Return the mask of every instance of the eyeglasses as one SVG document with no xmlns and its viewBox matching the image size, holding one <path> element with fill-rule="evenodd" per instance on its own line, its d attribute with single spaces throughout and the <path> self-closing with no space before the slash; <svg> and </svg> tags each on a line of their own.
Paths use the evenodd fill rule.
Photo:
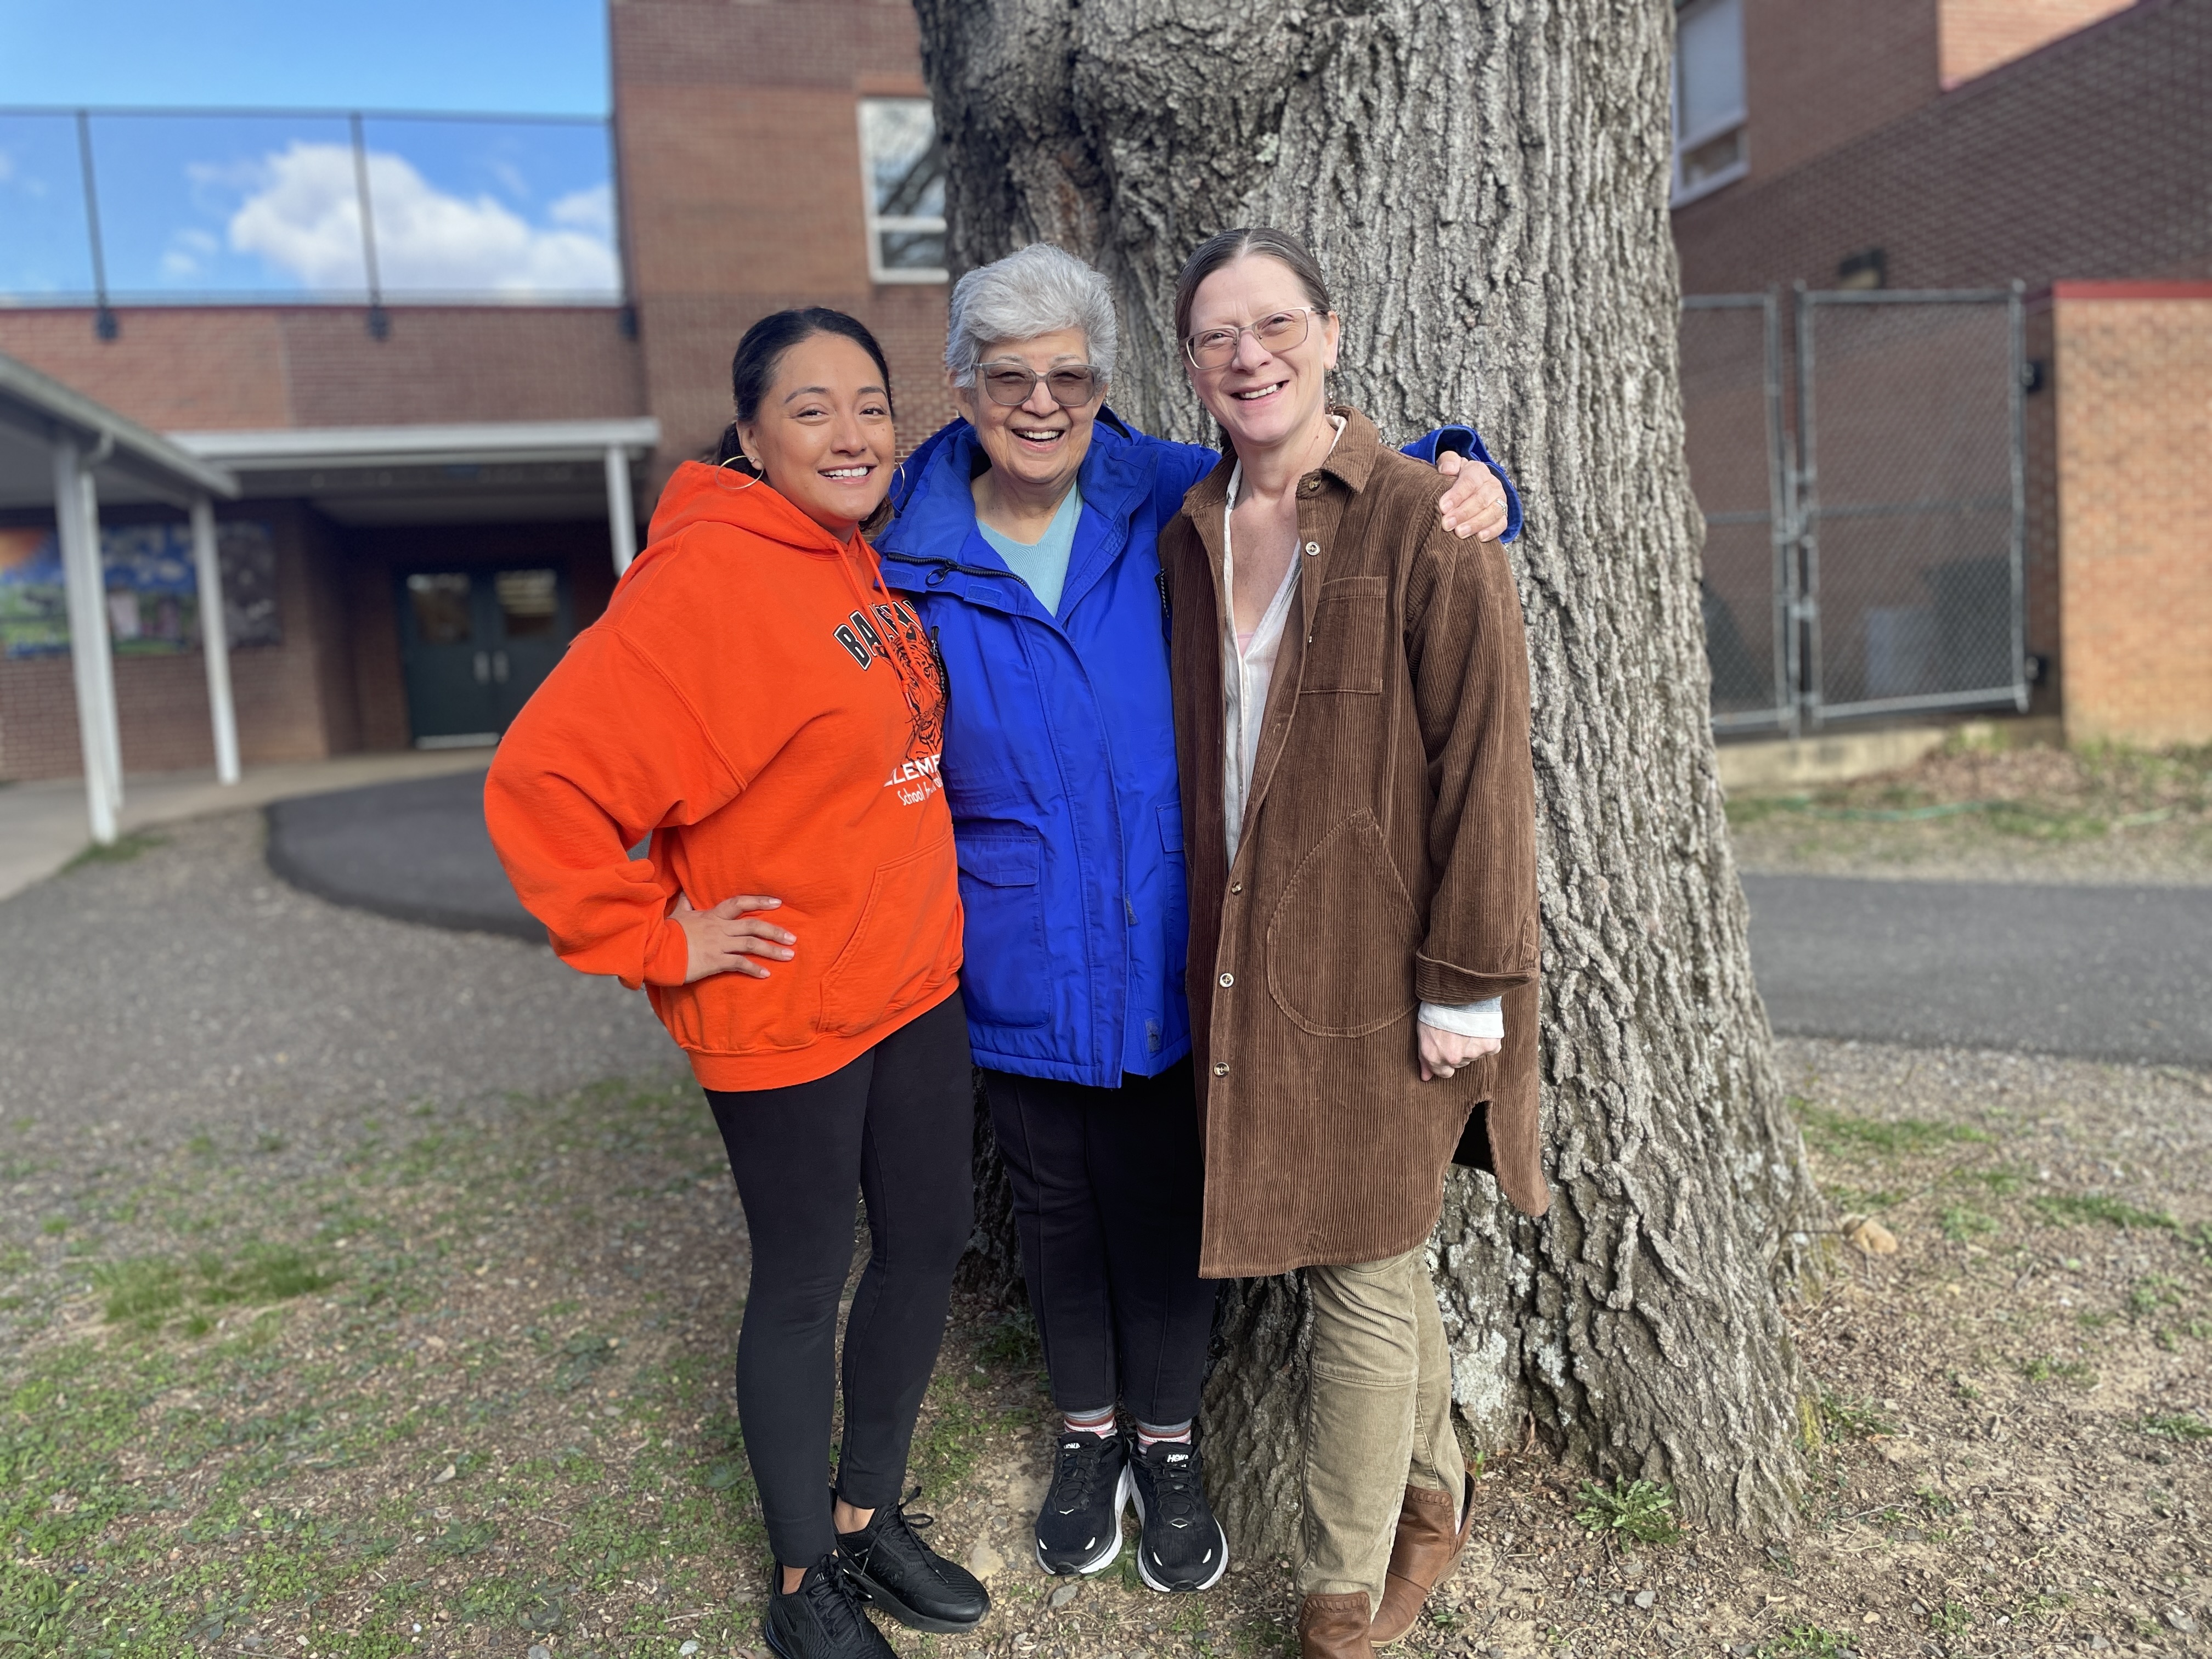
<svg viewBox="0 0 2212 1659">
<path fill-rule="evenodd" d="M 1273 313 L 1245 326 L 1206 330 L 1186 339 L 1183 349 L 1194 366 L 1202 369 L 1217 369 L 1229 365 L 1236 356 L 1242 335 L 1249 332 L 1265 351 L 1273 356 L 1299 345 L 1308 337 L 1311 316 L 1328 314 L 1320 307 L 1308 307 Z"/>
<path fill-rule="evenodd" d="M 992 403 L 1012 408 L 1029 402 L 1038 382 L 1043 381 L 1054 402 L 1063 407 L 1079 407 L 1093 400 L 1103 380 L 1097 370 L 1090 365 L 1063 365 L 1038 374 L 1024 366 L 1003 362 L 983 366 L 978 374 Z"/>
</svg>

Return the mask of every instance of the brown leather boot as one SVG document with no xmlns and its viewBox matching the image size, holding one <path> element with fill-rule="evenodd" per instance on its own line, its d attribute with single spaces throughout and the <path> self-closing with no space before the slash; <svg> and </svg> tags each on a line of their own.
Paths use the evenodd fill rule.
<svg viewBox="0 0 2212 1659">
<path fill-rule="evenodd" d="M 1299 1659 L 1371 1659 L 1369 1598 L 1364 1591 L 1342 1594 L 1307 1595 L 1304 1600 L 1298 1618 Z"/>
<path fill-rule="evenodd" d="M 1382 1598 L 1368 1635 L 1372 1645 L 1401 1640 L 1413 1628 L 1428 1594 L 1450 1575 L 1472 1530 L 1475 1475 L 1468 1468 L 1464 1496 L 1465 1515 L 1455 1529 L 1453 1494 L 1445 1491 L 1407 1486 L 1394 1540 Z"/>
</svg>

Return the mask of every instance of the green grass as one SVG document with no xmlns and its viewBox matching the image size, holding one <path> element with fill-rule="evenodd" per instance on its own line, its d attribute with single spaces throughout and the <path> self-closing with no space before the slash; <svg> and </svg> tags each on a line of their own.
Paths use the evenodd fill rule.
<svg viewBox="0 0 2212 1659">
<path fill-rule="evenodd" d="M 1919 1154 L 1955 1145 L 1987 1142 L 1989 1135 L 1972 1127 L 1911 1119 L 1875 1120 L 1853 1116 L 1793 1097 L 1790 1102 L 1808 1140 L 1819 1150 L 1838 1153 L 1869 1153 L 1887 1158 Z"/>
<path fill-rule="evenodd" d="M 1849 1648 L 1848 1638 L 1814 1624 L 1792 1627 L 1785 1633 L 1760 1644 L 1757 1650 L 1759 1659 L 1838 1659 Z"/>
<path fill-rule="evenodd" d="M 2091 1386 L 2097 1381 L 2097 1374 L 2089 1365 L 2080 1362 L 2061 1361 L 2047 1357 L 2039 1357 L 2020 1363 L 2020 1374 L 2030 1382 L 2038 1383 L 2057 1381 L 2081 1386 Z"/>
<path fill-rule="evenodd" d="M 135 832 L 120 836 L 110 844 L 89 843 L 70 860 L 60 872 L 64 875 L 88 866 L 121 863 L 134 860 L 148 851 L 167 844 L 167 837 L 149 832 Z"/>
<path fill-rule="evenodd" d="M 1929 1620 L 1931 1632 L 1940 1636 L 1955 1638 L 1964 1636 L 1972 1626 L 1973 1620 L 1971 1612 L 1958 1603 L 1947 1601 L 1938 1608 L 1930 1613 Z"/>
<path fill-rule="evenodd" d="M 2182 1441 L 2195 1441 L 2212 1437 L 2212 1424 L 2196 1415 L 2182 1413 L 2166 1413 L 2150 1416 L 2144 1419 L 2141 1425 L 2143 1432 L 2155 1437 Z"/>
<path fill-rule="evenodd" d="M 1875 1401 L 1836 1393 L 1822 1388 L 1817 1395 L 1817 1408 L 1826 1439 L 1856 1438 L 1895 1435 L 1899 1426 L 1887 1411 Z"/>
<path fill-rule="evenodd" d="M 1998 1224 L 1995 1219 L 1967 1206 L 1949 1206 L 1941 1211 L 1939 1219 L 1942 1232 L 1947 1240 L 1956 1243 L 1997 1231 Z"/>
<path fill-rule="evenodd" d="M 1577 1494 L 1576 1522 L 1593 1535 L 1651 1545 L 1668 1545 L 1678 1540 L 1681 1530 L 1674 1511 L 1674 1498 L 1670 1486 L 1641 1480 L 1632 1481 L 1617 1480 L 1609 1490 L 1589 1480 L 1581 1484 Z"/>
<path fill-rule="evenodd" d="M 2031 1201 L 2032 1207 L 2048 1222 L 2059 1226 L 2095 1222 L 2122 1229 L 2144 1229 L 2178 1230 L 2178 1222 L 2167 1212 L 2144 1210 L 2104 1194 L 2039 1196 Z"/>
</svg>

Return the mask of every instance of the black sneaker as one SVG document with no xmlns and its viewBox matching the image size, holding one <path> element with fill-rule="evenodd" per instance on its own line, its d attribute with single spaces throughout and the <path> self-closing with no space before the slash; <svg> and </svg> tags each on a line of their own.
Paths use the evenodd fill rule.
<svg viewBox="0 0 2212 1659">
<path fill-rule="evenodd" d="M 931 1516 L 908 1513 L 904 1504 L 921 1495 L 919 1487 L 901 1504 L 877 1508 L 867 1526 L 857 1532 L 838 1534 L 838 1553 L 860 1599 L 880 1607 L 909 1628 L 943 1633 L 963 1632 L 979 1625 L 988 1613 L 991 1600 L 984 1586 L 963 1568 L 929 1549 L 918 1536 L 915 1528 L 933 1523 Z"/>
<path fill-rule="evenodd" d="M 1044 1571 L 1052 1575 L 1094 1574 L 1115 1560 L 1121 1546 L 1121 1516 L 1132 1492 L 1127 1451 L 1121 1436 L 1112 1431 L 1098 1435 L 1064 1429 L 1055 1445 L 1056 1462 L 1053 1480 L 1036 1523 L 1036 1557 Z"/>
<path fill-rule="evenodd" d="M 896 1659 L 895 1650 L 868 1619 L 836 1556 L 833 1553 L 808 1568 L 797 1590 L 783 1592 L 781 1565 L 770 1566 L 775 1583 L 762 1630 L 769 1647 L 782 1659 Z"/>
<path fill-rule="evenodd" d="M 1127 1462 L 1140 1528 L 1138 1565 L 1142 1581 L 1157 1591 L 1170 1592 L 1205 1590 L 1218 1582 L 1229 1565 L 1225 1534 L 1212 1513 L 1206 1497 L 1200 1459 L 1193 1442 L 1160 1441 L 1149 1446 L 1133 1444 Z"/>
</svg>

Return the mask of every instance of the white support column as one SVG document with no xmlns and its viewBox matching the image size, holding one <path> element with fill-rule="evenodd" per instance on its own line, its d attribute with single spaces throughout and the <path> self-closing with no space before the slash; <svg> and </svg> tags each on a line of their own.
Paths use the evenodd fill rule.
<svg viewBox="0 0 2212 1659">
<path fill-rule="evenodd" d="M 111 798 L 118 817 L 125 803 L 125 787 L 119 735 L 119 710 L 113 663 L 112 636 L 100 550 L 99 503 L 94 469 L 112 452 L 112 437 L 103 437 L 99 446 L 80 465 L 83 532 L 90 554 L 101 625 L 98 640 L 102 738 Z"/>
<path fill-rule="evenodd" d="M 604 455 L 613 565 L 618 577 L 626 572 L 636 552 L 636 537 L 628 453 L 623 446 L 610 446 Z"/>
<path fill-rule="evenodd" d="M 107 650 L 107 617 L 95 530 L 88 528 L 80 452 L 73 439 L 58 440 L 52 455 L 57 532 L 64 565 L 73 678 L 76 696 L 90 830 L 94 843 L 110 845 L 117 839 L 119 792 L 111 782 L 106 714 L 112 670 Z"/>
<path fill-rule="evenodd" d="M 218 781 L 222 785 L 235 785 L 240 777 L 238 738 L 230 676 L 225 606 L 214 516 L 210 500 L 204 495 L 195 497 L 190 508 L 199 607 L 201 639 L 204 659 Z"/>
</svg>

